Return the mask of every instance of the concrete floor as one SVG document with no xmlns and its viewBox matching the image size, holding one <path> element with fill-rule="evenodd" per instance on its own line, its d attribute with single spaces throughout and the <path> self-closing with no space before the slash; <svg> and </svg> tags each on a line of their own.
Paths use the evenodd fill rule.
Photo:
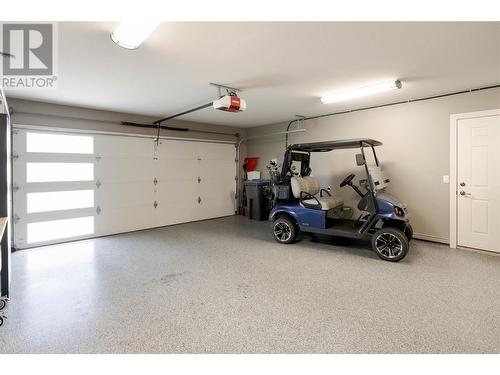
<svg viewBox="0 0 500 375">
<path fill-rule="evenodd" d="M 366 244 L 343 240 L 304 237 L 292 246 L 274 243 L 268 222 L 251 222 L 239 216 L 21 251 L 13 254 L 13 293 L 8 310 L 8 320 L 0 330 L 0 352 L 5 353 L 391 353 L 500 353 L 500 257 L 463 250 L 451 250 L 447 246 L 414 240 L 407 258 L 396 264 L 379 260 Z"/>
</svg>

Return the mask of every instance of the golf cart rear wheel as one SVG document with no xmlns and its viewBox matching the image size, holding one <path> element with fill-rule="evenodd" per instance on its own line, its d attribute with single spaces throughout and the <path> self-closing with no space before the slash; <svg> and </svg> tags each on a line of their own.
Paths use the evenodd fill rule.
<svg viewBox="0 0 500 375">
<path fill-rule="evenodd" d="M 4 309 L 6 306 L 6 301 L 4 299 L 0 299 L 0 311 Z"/>
<path fill-rule="evenodd" d="M 396 262 L 401 260 L 407 255 L 409 248 L 409 242 L 407 236 L 400 230 L 396 228 L 391 228 L 387 227 L 379 230 L 373 235 L 371 242 L 372 248 L 381 259 L 388 261 Z"/>
<path fill-rule="evenodd" d="M 289 219 L 285 217 L 278 217 L 273 223 L 273 235 L 276 241 L 283 244 L 287 244 L 292 243 L 295 239 L 298 233 L 297 227 L 294 222 Z"/>
</svg>

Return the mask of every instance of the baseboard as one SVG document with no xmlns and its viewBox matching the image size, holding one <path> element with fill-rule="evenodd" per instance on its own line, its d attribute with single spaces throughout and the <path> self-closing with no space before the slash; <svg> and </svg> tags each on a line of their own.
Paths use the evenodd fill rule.
<svg viewBox="0 0 500 375">
<path fill-rule="evenodd" d="M 413 237 L 416 239 L 424 240 L 427 241 L 441 243 L 450 245 L 449 244 L 449 239 L 420 233 L 414 233 Z"/>
</svg>

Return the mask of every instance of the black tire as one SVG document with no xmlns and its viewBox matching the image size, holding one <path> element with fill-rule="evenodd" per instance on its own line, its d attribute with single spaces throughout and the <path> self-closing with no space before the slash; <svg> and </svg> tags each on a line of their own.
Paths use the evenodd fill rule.
<svg viewBox="0 0 500 375">
<path fill-rule="evenodd" d="M 4 309 L 6 306 L 6 301 L 4 300 L 0 300 L 0 311 Z"/>
<path fill-rule="evenodd" d="M 0 317 L 0 327 L 3 325 L 4 321 L 3 317 Z"/>
<path fill-rule="evenodd" d="M 275 240 L 279 243 L 284 244 L 289 244 L 293 242 L 296 238 L 298 233 L 298 229 L 295 223 L 290 219 L 286 217 L 282 216 L 273 221 L 273 236 Z"/>
<path fill-rule="evenodd" d="M 411 225 L 409 224 L 407 224 L 405 228 L 404 232 L 409 242 L 410 241 L 411 241 L 413 237 L 413 229 Z"/>
<path fill-rule="evenodd" d="M 405 257 L 409 250 L 409 242 L 407 236 L 400 230 L 396 228 L 387 227 L 379 229 L 373 236 L 371 242 L 372 247 L 376 254 L 382 259 L 388 261 L 395 262 L 399 261 Z"/>
</svg>

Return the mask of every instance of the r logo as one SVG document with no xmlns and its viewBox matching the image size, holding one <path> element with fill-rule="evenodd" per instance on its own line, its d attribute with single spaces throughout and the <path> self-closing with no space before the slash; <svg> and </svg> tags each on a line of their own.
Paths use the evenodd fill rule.
<svg viewBox="0 0 500 375">
<path fill-rule="evenodd" d="M 14 55 L 14 58 L 3 58 L 3 74 L 6 76 L 49 76 L 53 74 L 53 24 L 3 24 L 2 37 L 3 47 L 3 51 L 8 53 Z"/>
</svg>

